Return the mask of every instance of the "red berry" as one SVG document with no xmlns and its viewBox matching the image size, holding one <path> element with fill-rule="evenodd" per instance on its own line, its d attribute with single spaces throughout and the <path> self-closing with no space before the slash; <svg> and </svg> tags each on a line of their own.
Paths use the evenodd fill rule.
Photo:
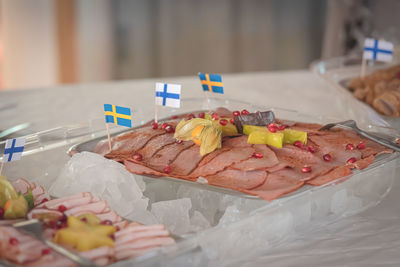
<svg viewBox="0 0 400 267">
<path fill-rule="evenodd" d="M 86 223 L 87 222 L 87 218 L 81 218 L 81 221 Z"/>
<path fill-rule="evenodd" d="M 41 202 L 40 203 L 40 204 L 43 203 L 47 202 L 49 200 L 47 198 L 43 198 Z"/>
<path fill-rule="evenodd" d="M 4 215 L 4 209 L 0 207 L 0 219 L 3 219 Z"/>
<path fill-rule="evenodd" d="M 310 173 L 312 170 L 310 166 L 304 166 L 301 170 L 301 172 L 306 173 Z"/>
<path fill-rule="evenodd" d="M 303 147 L 304 147 L 302 142 L 297 140 L 297 141 L 294 142 L 293 145 L 299 148 L 303 149 Z"/>
<path fill-rule="evenodd" d="M 44 248 L 43 250 L 42 248 L 41 254 L 43 255 L 47 255 L 51 253 L 51 249 L 49 248 Z"/>
<path fill-rule="evenodd" d="M 257 158 L 263 158 L 263 154 L 259 153 L 253 153 L 252 157 Z"/>
<path fill-rule="evenodd" d="M 68 218 L 64 213 L 58 220 L 62 222 L 67 222 Z"/>
<path fill-rule="evenodd" d="M 168 173 L 167 174 L 171 172 L 171 166 L 170 165 L 166 165 L 164 169 L 164 173 Z"/>
<path fill-rule="evenodd" d="M 240 114 L 240 112 L 238 111 L 233 111 L 233 116 L 239 116 Z"/>
<path fill-rule="evenodd" d="M 114 242 L 115 240 L 115 238 L 114 234 L 110 234 L 109 236 Z"/>
<path fill-rule="evenodd" d="M 206 113 L 202 112 L 198 114 L 198 117 L 201 118 L 205 118 L 205 114 Z"/>
<path fill-rule="evenodd" d="M 347 160 L 347 164 L 354 164 L 352 163 L 356 162 L 356 158 L 353 157 Z"/>
<path fill-rule="evenodd" d="M 112 225 L 112 221 L 110 220 L 104 220 L 100 222 L 100 224 L 105 225 Z"/>
<path fill-rule="evenodd" d="M 161 127 L 164 131 L 165 129 L 168 125 L 167 123 L 166 123 L 162 123 Z"/>
<path fill-rule="evenodd" d="M 188 120 L 190 120 L 196 117 L 195 116 L 195 115 L 191 113 L 191 114 L 188 115 Z"/>
<path fill-rule="evenodd" d="M 59 205 L 61 206 L 58 206 L 58 211 L 63 212 L 64 212 L 68 209 L 63 205 Z"/>
<path fill-rule="evenodd" d="M 241 115 L 246 115 L 250 113 L 250 112 L 245 109 L 244 108 L 241 112 Z"/>
<path fill-rule="evenodd" d="M 19 241 L 15 238 L 10 238 L 9 241 L 10 244 L 13 245 L 18 245 Z"/>
<path fill-rule="evenodd" d="M 312 146 L 308 146 L 308 151 L 311 153 L 315 153 L 315 148 Z"/>
<path fill-rule="evenodd" d="M 222 119 L 218 122 L 223 126 L 226 126 L 228 124 L 228 120 L 224 119 Z"/>
<path fill-rule="evenodd" d="M 279 124 L 278 129 L 279 131 L 283 131 L 286 127 L 286 125 L 282 125 L 284 124 L 280 125 Z"/>
<path fill-rule="evenodd" d="M 352 144 L 347 144 L 346 146 L 346 150 L 353 150 L 354 149 L 354 145 Z"/>
<path fill-rule="evenodd" d="M 275 133 L 278 129 L 278 128 L 274 123 L 271 123 L 267 124 L 267 127 L 270 132 Z"/>
<path fill-rule="evenodd" d="M 133 159 L 136 161 L 142 161 L 143 158 L 141 154 L 137 153 L 136 152 L 133 156 Z"/>
<path fill-rule="evenodd" d="M 213 120 L 218 120 L 219 119 L 219 115 L 216 113 L 212 113 L 211 117 L 212 117 Z"/>
<path fill-rule="evenodd" d="M 158 130 L 158 123 L 154 122 L 152 124 L 152 129 L 156 130 L 157 128 Z"/>
<path fill-rule="evenodd" d="M 182 144 L 183 142 L 183 140 L 178 140 L 177 138 L 176 143 L 178 144 Z"/>
<path fill-rule="evenodd" d="M 332 156 L 329 154 L 324 154 L 323 157 L 324 161 L 330 162 L 332 160 Z"/>
<path fill-rule="evenodd" d="M 169 125 L 165 128 L 165 131 L 168 133 L 174 133 L 175 131 L 174 127 L 173 127 Z"/>
<path fill-rule="evenodd" d="M 361 142 L 357 145 L 357 149 L 361 150 L 366 148 L 366 146 L 365 142 Z"/>
<path fill-rule="evenodd" d="M 234 118 L 231 118 L 230 121 L 231 124 L 235 125 L 235 123 Z"/>
<path fill-rule="evenodd" d="M 120 231 L 120 227 L 119 226 L 115 226 L 116 231 Z"/>
<path fill-rule="evenodd" d="M 171 120 L 178 119 L 180 117 L 176 115 L 172 115 L 174 116 L 171 116 Z"/>
</svg>

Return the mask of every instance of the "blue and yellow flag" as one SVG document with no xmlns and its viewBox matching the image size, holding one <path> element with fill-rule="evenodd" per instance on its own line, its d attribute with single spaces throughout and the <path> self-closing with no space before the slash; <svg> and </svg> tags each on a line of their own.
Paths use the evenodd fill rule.
<svg viewBox="0 0 400 267">
<path fill-rule="evenodd" d="M 203 89 L 203 91 L 208 91 L 210 92 L 223 94 L 224 93 L 222 80 L 222 76 L 218 74 L 198 73 L 199 78 L 200 78 Z"/>
<path fill-rule="evenodd" d="M 104 104 L 105 118 L 106 123 L 113 123 L 122 126 L 128 127 L 132 127 L 132 121 L 131 112 L 130 108 L 122 107 L 109 104 Z"/>
</svg>

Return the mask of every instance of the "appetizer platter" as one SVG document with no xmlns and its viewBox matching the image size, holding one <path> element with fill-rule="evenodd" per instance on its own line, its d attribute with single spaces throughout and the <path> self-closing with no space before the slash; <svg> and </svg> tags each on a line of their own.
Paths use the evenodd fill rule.
<svg viewBox="0 0 400 267">
<path fill-rule="evenodd" d="M 201 99 L 183 99 L 181 110 L 160 110 L 160 116 L 168 119 L 159 122 L 157 127 L 147 118 L 143 118 L 143 126 L 112 134 L 113 153 L 106 149 L 102 151 L 105 138 L 104 131 L 83 124 L 82 128 L 74 127 L 72 131 L 80 134 L 63 135 L 57 130 L 57 136 L 64 136 L 64 139 L 35 137 L 46 142 L 32 144 L 26 152 L 26 159 L 34 162 L 52 157 L 59 165 L 43 170 L 33 169 L 26 173 L 21 162 L 13 162 L 8 169 L 8 176 L 17 177 L 40 176 L 47 188 L 53 184 L 62 166 L 70 161 L 66 151 L 74 157 L 95 150 L 119 166 L 125 166 L 136 177 L 142 178 L 146 185 L 145 195 L 156 195 L 158 200 L 169 201 L 185 197 L 192 201 L 192 208 L 197 212 L 210 213 L 212 218 L 207 226 L 193 230 L 177 242 L 172 242 L 167 226 L 157 230 L 164 231 L 163 239 L 174 249 L 157 251 L 139 262 L 135 257 L 118 262 L 122 265 L 135 263 L 140 266 L 183 257 L 195 266 L 201 266 L 204 261 L 196 259 L 218 260 L 219 254 L 234 260 L 244 253 L 251 253 L 276 245 L 292 233 L 312 221 L 322 219 L 332 220 L 359 212 L 378 203 L 389 191 L 399 165 L 399 152 L 393 152 L 347 130 L 337 128 L 320 134 L 316 133 L 323 124 L 339 120 L 303 114 L 290 110 L 258 106 L 235 100 L 210 98 L 207 104 Z M 50 211 L 57 214 L 59 201 L 67 203 L 76 197 L 89 205 L 97 206 L 101 210 L 93 215 L 99 217 L 112 215 L 114 225 L 126 224 L 122 218 L 116 214 L 98 197 L 83 192 L 77 195 L 71 195 L 53 200 L 57 209 L 45 207 L 44 203 L 38 205 L 29 214 L 40 214 L 41 210 Z M 274 166 L 276 172 L 296 174 L 296 178 L 267 190 L 252 190 L 264 185 L 270 175 L 274 173 Z M 141 147 L 130 151 L 121 151 L 118 139 L 131 141 L 129 137 L 138 132 L 147 134 L 133 140 L 148 140 Z M 368 131 L 384 134 L 389 139 L 400 135 L 394 129 L 371 126 Z M 319 144 L 328 136 L 335 137 L 338 132 L 343 137 L 338 140 L 341 149 Z M 198 168 L 202 160 L 205 166 L 211 163 L 216 164 L 214 173 L 205 173 Z M 116 253 L 110 256 L 98 258 L 99 263 L 109 264 L 117 260 Z M 327 177 L 323 174 L 340 167 L 346 170 L 339 175 Z M 159 162 L 153 162 L 153 156 L 164 149 L 169 148 Z M 190 165 L 180 165 L 175 162 L 180 156 L 175 154 L 177 149 L 184 156 L 182 161 Z M 252 125 L 253 116 L 262 119 L 262 125 Z M 71 206 L 71 215 L 77 217 L 83 214 L 73 213 L 81 208 Z M 240 160 L 223 163 L 233 155 Z M 206 137 L 192 133 L 197 128 L 198 133 L 207 133 Z M 195 170 L 200 171 L 200 176 L 190 176 Z M 199 137 L 199 144 L 194 144 L 193 137 Z M 284 174 L 277 181 L 288 181 Z M 233 179 L 234 183 L 227 183 L 226 176 Z M 219 176 L 224 170 L 229 170 L 229 174 Z M 69 127 L 65 125 L 66 132 L 71 133 Z M 202 155 L 202 144 L 209 144 L 205 147 Z M 226 240 L 225 245 L 221 246 L 221 240 Z M 46 136 L 52 136 L 51 132 L 46 132 Z M 354 147 L 346 149 L 348 143 Z M 188 128 L 188 132 L 178 130 Z M 347 162 L 353 157 L 355 162 Z M 270 120 L 267 125 L 263 119 Z M 223 132 L 220 127 L 227 127 Z M 241 187 L 242 182 L 247 187 Z M 207 110 L 208 106 L 214 111 Z"/>
</svg>

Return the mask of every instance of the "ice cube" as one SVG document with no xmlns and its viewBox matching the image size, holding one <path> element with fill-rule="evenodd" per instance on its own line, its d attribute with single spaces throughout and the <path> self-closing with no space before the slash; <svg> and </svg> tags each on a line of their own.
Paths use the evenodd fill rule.
<svg viewBox="0 0 400 267">
<path fill-rule="evenodd" d="M 189 211 L 192 206 L 191 200 L 188 198 L 183 198 L 181 199 L 172 200 L 157 202 L 152 204 L 151 213 L 157 218 L 158 222 L 162 223 L 172 232 L 179 235 L 187 233 L 191 230 L 190 223 Z"/>
<path fill-rule="evenodd" d="M 191 228 L 190 226 L 191 233 L 192 232 L 196 232 L 210 227 L 210 223 L 209 222 L 200 212 L 194 210 L 193 215 L 190 219 Z"/>
<path fill-rule="evenodd" d="M 50 194 L 59 197 L 67 196 L 81 192 L 90 192 L 94 195 L 102 198 L 107 201 L 108 205 L 119 214 L 124 217 L 134 217 L 134 215 L 147 210 L 148 203 L 148 199 L 144 197 L 141 188 L 144 188 L 142 179 L 132 174 L 125 169 L 123 165 L 114 161 L 106 159 L 102 156 L 94 153 L 86 152 L 82 152 L 73 156 L 65 166 L 56 180 L 49 189 Z M 140 186 L 135 180 L 138 179 Z"/>
</svg>

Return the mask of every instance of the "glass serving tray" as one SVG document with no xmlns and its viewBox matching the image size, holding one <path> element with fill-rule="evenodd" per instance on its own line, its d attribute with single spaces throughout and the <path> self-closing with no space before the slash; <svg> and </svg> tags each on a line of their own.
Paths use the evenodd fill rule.
<svg viewBox="0 0 400 267">
<path fill-rule="evenodd" d="M 355 98 L 352 93 L 348 90 L 347 86 L 350 80 L 360 76 L 362 59 L 358 56 L 348 56 L 344 57 L 341 57 L 315 61 L 310 66 L 311 71 L 312 71 L 324 79 L 338 90 L 342 95 L 344 99 L 352 98 L 364 107 L 365 111 L 369 114 L 371 120 L 384 125 L 386 121 L 397 129 L 400 129 L 400 118 L 387 116 L 378 113 L 370 106 L 364 102 Z M 378 70 L 388 68 L 399 63 L 397 62 L 386 63 L 370 61 L 366 69 L 366 75 Z"/>
<path fill-rule="evenodd" d="M 222 190 L 218 187 L 189 182 L 172 178 L 166 179 L 156 179 L 144 177 L 147 193 L 155 193 L 162 200 L 169 200 L 177 196 L 163 191 L 176 191 L 180 188 L 189 192 L 188 198 L 194 198 L 195 194 L 222 200 L 214 205 L 224 206 L 216 214 L 216 219 L 208 228 L 183 235 L 181 240 L 174 246 L 158 250 L 136 259 L 114 263 L 115 266 L 177 266 L 204 266 L 208 264 L 220 265 L 262 253 L 269 249 L 279 245 L 284 245 L 292 236 L 313 224 L 328 220 L 332 221 L 358 213 L 370 207 L 377 205 L 390 190 L 400 168 L 399 153 L 380 155 L 368 168 L 319 187 L 306 186 L 290 194 L 270 202 L 259 199 L 248 198 L 243 194 L 230 190 Z M 21 160 L 6 164 L 3 172 L 7 176 L 14 179 L 22 177 L 40 184 L 48 189 L 70 157 L 67 153 L 71 148 L 84 147 L 83 144 L 91 144 L 105 137 L 104 117 L 79 125 L 65 126 L 28 136 L 26 149 Z M 234 100 L 211 98 L 208 103 L 202 98 L 182 99 L 182 109 L 160 108 L 159 117 L 166 117 L 195 110 L 214 108 L 222 106 L 233 110 L 246 108 L 250 111 L 273 110 L 277 118 L 322 124 L 338 120 L 334 118 L 325 118 L 317 115 L 313 116 L 286 109 L 258 106 Z M 392 128 L 369 125 L 365 130 L 386 135 L 392 138 L 400 137 L 400 132 Z M 119 134 L 123 128 L 112 127 L 112 134 Z M 213 209 L 213 203 L 205 209 Z M 162 192 L 156 190 L 161 188 Z"/>
</svg>

